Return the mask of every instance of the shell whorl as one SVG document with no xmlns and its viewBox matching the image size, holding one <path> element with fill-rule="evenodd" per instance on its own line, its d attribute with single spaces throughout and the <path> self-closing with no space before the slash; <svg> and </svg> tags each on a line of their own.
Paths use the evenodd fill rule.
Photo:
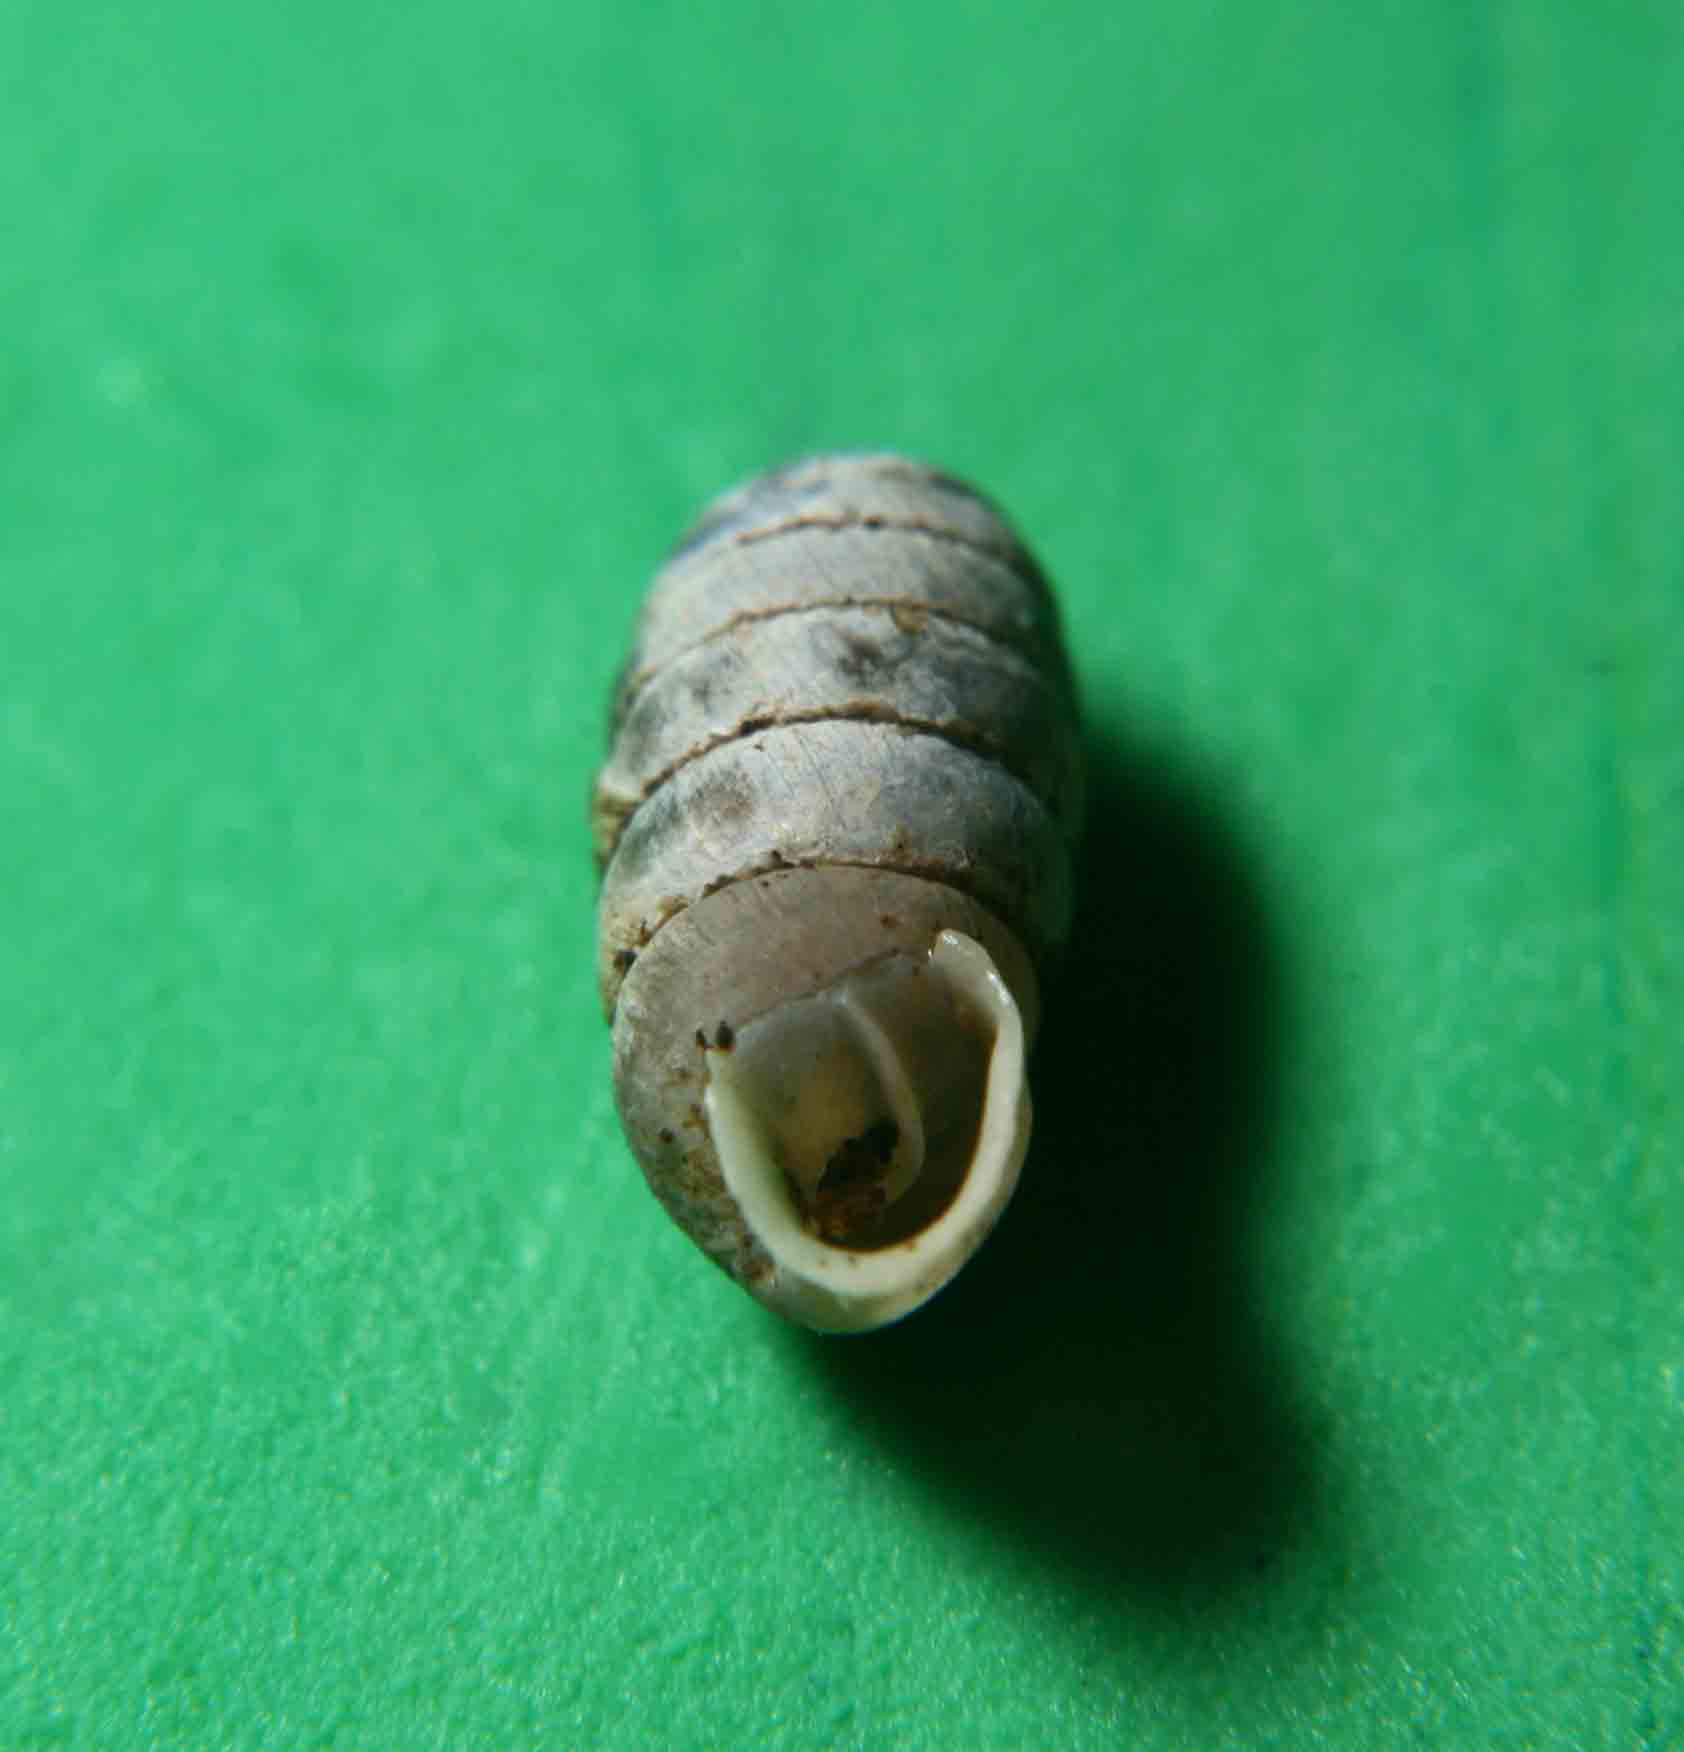
<svg viewBox="0 0 1684 1752">
<path fill-rule="evenodd" d="M 1032 556 L 990 503 L 955 479 L 895 455 L 819 456 L 756 478 L 713 502 L 677 546 L 651 586 L 613 699 L 611 748 L 592 795 L 592 829 L 602 877 L 597 971 L 604 1010 L 614 1025 L 616 1088 L 629 1139 L 656 1193 L 701 1246 L 763 1299 L 815 1325 L 847 1323 L 791 1305 L 724 1181 L 700 1097 L 707 1083 L 706 1052 L 755 1017 L 889 954 L 920 954 L 945 929 L 979 942 L 1016 994 L 1032 1031 L 1039 968 L 1058 950 L 1068 927 L 1081 780 L 1074 693 L 1049 590 Z"/>
</svg>

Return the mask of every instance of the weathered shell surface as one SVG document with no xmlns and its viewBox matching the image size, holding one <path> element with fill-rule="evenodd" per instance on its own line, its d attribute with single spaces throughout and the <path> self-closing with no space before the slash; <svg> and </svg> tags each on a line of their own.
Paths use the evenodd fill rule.
<svg viewBox="0 0 1684 1752">
<path fill-rule="evenodd" d="M 1038 968 L 1059 948 L 1070 920 L 1072 848 L 1080 814 L 1080 763 L 1073 693 L 1050 595 L 1035 562 L 992 505 L 961 483 L 901 457 L 821 456 L 755 479 L 710 506 L 652 584 L 614 701 L 612 747 L 593 794 L 592 829 L 604 875 L 599 914 L 599 981 L 613 1030 L 616 1092 L 629 1140 L 656 1194 L 697 1243 L 765 1302 L 813 1325 L 872 1324 L 802 1300 L 760 1245 L 723 1176 L 705 1110 L 709 1057 L 755 1020 L 889 955 L 922 956 L 942 931 L 958 931 L 987 951 L 1033 1032 Z"/>
</svg>

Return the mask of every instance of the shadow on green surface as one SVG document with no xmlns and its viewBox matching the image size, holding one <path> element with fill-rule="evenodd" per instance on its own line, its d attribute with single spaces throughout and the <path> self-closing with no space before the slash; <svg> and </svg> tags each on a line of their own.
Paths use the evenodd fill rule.
<svg viewBox="0 0 1684 1752">
<path fill-rule="evenodd" d="M 900 1326 L 862 1341 L 811 1340 L 812 1366 L 963 1511 L 1020 1529 L 1097 1584 L 1199 1590 L 1260 1582 L 1315 1508 L 1316 1473 L 1287 1358 L 1270 1333 L 1267 1284 L 1253 1256 L 1254 1221 L 1273 1154 L 1274 1116 L 1292 1010 L 1263 901 L 1234 836 L 1193 783 L 1111 747 L 1094 749 L 1074 949 L 1050 996 L 1034 1069 L 1036 1135 L 1015 1202 L 985 1250 L 934 1304 Z"/>
</svg>

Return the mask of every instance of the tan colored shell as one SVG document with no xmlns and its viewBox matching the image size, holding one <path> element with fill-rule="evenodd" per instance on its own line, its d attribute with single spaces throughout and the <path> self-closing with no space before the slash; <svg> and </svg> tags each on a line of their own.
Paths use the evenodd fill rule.
<svg viewBox="0 0 1684 1752">
<path fill-rule="evenodd" d="M 700 1247 L 768 1305 L 810 1325 L 837 1329 L 881 1324 L 939 1288 L 999 1212 L 979 1205 L 964 1236 L 931 1243 L 947 1216 L 883 1243 L 829 1228 L 805 1249 L 819 1264 L 804 1275 L 749 1216 L 738 1143 L 722 1168 L 718 1132 L 729 1082 L 750 1074 L 721 1060 L 747 1028 L 760 1056 L 759 1088 L 781 1103 L 788 1078 L 774 1031 L 839 1028 L 805 1003 L 839 1004 L 881 1058 L 883 1021 L 907 1065 L 934 1063 L 917 1041 L 950 1012 L 962 1032 L 988 1032 L 993 1015 L 1033 1036 L 1039 967 L 1060 947 L 1070 918 L 1072 849 L 1080 812 L 1080 762 L 1073 694 L 1051 598 L 1033 559 L 989 502 L 952 478 L 896 456 L 820 456 L 755 479 L 712 504 L 653 581 L 614 701 L 612 745 L 593 794 L 592 829 L 603 872 L 597 957 L 603 1005 L 613 1027 L 615 1090 L 628 1139 L 655 1193 Z M 996 1078 L 977 1097 L 1009 1131 Z"/>
</svg>

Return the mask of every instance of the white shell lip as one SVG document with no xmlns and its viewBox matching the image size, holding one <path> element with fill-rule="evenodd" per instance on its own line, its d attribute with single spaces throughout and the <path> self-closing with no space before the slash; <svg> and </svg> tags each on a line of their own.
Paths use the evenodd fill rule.
<svg viewBox="0 0 1684 1752">
<path fill-rule="evenodd" d="M 920 1307 L 956 1274 L 986 1240 L 1015 1189 L 1031 1131 L 1024 1020 L 1011 990 L 988 953 L 976 940 L 948 928 L 937 935 L 922 969 L 986 1041 L 986 1065 L 974 1141 L 957 1190 L 932 1221 L 904 1238 L 867 1249 L 827 1241 L 809 1226 L 776 1148 L 765 1114 L 729 1051 L 710 1049 L 704 1107 L 723 1178 L 744 1222 L 772 1264 L 772 1277 L 755 1288 L 761 1299 L 802 1324 L 826 1332 L 863 1332 L 889 1324 Z M 907 1177 L 899 1158 L 924 1155 L 924 1132 L 918 1088 L 883 1017 L 882 1004 L 850 987 L 855 975 L 845 975 L 832 990 L 801 1002 L 840 1007 L 854 1032 L 856 1054 L 873 1076 L 901 1140 L 886 1176 L 892 1197 L 903 1189 Z"/>
</svg>

